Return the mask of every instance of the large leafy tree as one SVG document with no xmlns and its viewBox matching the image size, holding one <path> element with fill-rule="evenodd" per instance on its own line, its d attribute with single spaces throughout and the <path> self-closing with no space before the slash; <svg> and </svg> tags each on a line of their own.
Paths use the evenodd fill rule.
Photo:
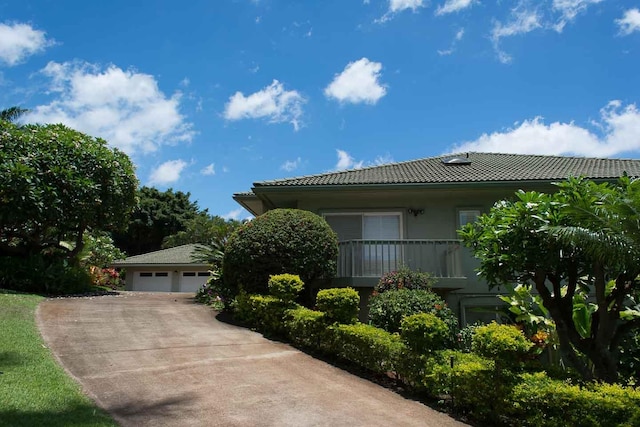
<svg viewBox="0 0 640 427">
<path fill-rule="evenodd" d="M 36 255 L 49 255 L 75 262 L 84 245 L 84 235 L 89 230 L 113 231 L 126 227 L 130 213 L 134 205 L 137 183 L 132 162 L 124 152 L 108 147 L 106 141 L 86 135 L 60 124 L 50 125 L 30 125 L 18 126 L 8 121 L 0 120 L 0 256 L 26 258 Z"/>
<path fill-rule="evenodd" d="M 491 287 L 515 283 L 532 284 L 555 323 L 563 357 L 587 379 L 595 378 L 609 382 L 616 382 L 620 342 L 631 331 L 640 327 L 640 308 L 631 295 L 639 289 L 638 275 L 640 271 L 640 182 L 623 177 L 615 184 L 606 183 L 598 184 L 583 179 L 571 179 L 558 185 L 559 191 L 552 194 L 518 191 L 515 201 L 503 201 L 496 204 L 488 214 L 481 216 L 476 223 L 466 225 L 460 232 L 462 238 L 480 260 L 479 271 Z"/>
<path fill-rule="evenodd" d="M 231 233 L 241 225 L 241 221 L 231 219 L 227 220 L 217 215 L 213 216 L 206 211 L 202 211 L 192 219 L 185 224 L 185 229 L 169 236 L 165 237 L 162 244 L 163 248 L 173 247 L 186 244 L 197 243 L 205 245 L 215 244 L 223 246 Z"/>
<path fill-rule="evenodd" d="M 190 201 L 190 194 L 170 189 L 162 192 L 155 188 L 144 186 L 138 192 L 138 204 L 128 219 L 129 225 L 127 231 L 123 233 L 116 233 L 113 238 L 117 246 L 130 255 L 135 255 L 153 251 L 160 250 L 164 239 L 186 229 L 188 223 L 198 216 L 200 211 L 196 202 Z"/>
</svg>

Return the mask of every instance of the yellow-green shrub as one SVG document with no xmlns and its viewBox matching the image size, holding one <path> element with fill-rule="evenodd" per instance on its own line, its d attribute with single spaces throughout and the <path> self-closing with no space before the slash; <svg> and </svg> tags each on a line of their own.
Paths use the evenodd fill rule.
<svg viewBox="0 0 640 427">
<path fill-rule="evenodd" d="M 523 359 L 533 345 L 525 336 L 521 330 L 511 325 L 504 325 L 493 322 L 490 324 L 476 328 L 472 340 L 472 351 L 482 356 L 495 360 L 498 367 L 513 366 Z"/>
<path fill-rule="evenodd" d="M 360 298 L 358 292 L 352 288 L 349 287 L 345 288 L 338 288 L 324 289 L 319 291 L 316 298 L 316 305 L 319 310 L 325 312 L 328 320 L 334 322 L 345 324 L 351 324 L 357 321 Z"/>
<path fill-rule="evenodd" d="M 323 343 L 326 339 L 326 335 L 327 323 L 325 319 L 325 313 L 302 307 L 287 310 L 285 314 L 285 320 L 284 325 L 288 338 L 295 344 L 307 348 L 318 350 L 323 349 Z"/>
<path fill-rule="evenodd" d="M 403 318 L 401 322 L 400 333 L 401 338 L 410 349 L 419 354 L 426 354 L 436 350 L 443 349 L 450 335 L 450 330 L 443 320 L 439 319 L 436 315 L 429 313 L 420 313 Z"/>
<path fill-rule="evenodd" d="M 269 276 L 268 287 L 269 293 L 285 302 L 293 302 L 304 287 L 304 284 L 299 275 L 289 274 L 279 274 Z"/>
</svg>

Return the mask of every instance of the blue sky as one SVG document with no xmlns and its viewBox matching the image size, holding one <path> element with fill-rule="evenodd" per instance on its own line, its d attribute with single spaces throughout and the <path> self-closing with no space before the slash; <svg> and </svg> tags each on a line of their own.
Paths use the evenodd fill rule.
<svg viewBox="0 0 640 427">
<path fill-rule="evenodd" d="M 241 219 L 249 216 L 231 199 L 232 193 L 249 190 L 253 182 L 420 158 L 460 151 L 480 151 L 640 158 L 640 2 L 605 0 L 496 1 L 480 0 L 377 0 L 289 1 L 268 0 L 166 1 L 0 1 L 0 109 L 16 105 L 32 110 L 24 122 L 60 122 L 105 140 L 132 156 L 141 184 L 190 192 L 194 201 L 214 214 Z"/>
</svg>

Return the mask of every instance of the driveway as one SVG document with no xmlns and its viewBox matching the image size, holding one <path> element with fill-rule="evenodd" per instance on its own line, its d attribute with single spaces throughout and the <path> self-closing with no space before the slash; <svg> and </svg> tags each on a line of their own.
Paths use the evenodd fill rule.
<svg viewBox="0 0 640 427">
<path fill-rule="evenodd" d="M 120 295 L 46 300 L 38 306 L 37 321 L 45 341 L 64 368 L 80 382 L 86 392 L 123 426 L 388 426 L 465 426 L 450 417 L 307 355 L 286 344 L 271 341 L 254 332 L 218 321 L 215 312 L 194 302 L 191 294 L 145 293 L 124 292 Z"/>
</svg>

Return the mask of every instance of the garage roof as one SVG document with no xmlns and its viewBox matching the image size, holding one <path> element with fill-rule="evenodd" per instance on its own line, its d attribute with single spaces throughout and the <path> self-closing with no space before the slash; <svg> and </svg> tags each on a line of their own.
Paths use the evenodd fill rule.
<svg viewBox="0 0 640 427">
<path fill-rule="evenodd" d="M 189 244 L 129 257 L 123 260 L 116 260 L 111 264 L 115 267 L 148 266 L 186 265 L 197 266 L 207 266 L 207 264 L 194 261 L 193 256 L 196 248 L 203 245 L 195 244 Z"/>
</svg>

